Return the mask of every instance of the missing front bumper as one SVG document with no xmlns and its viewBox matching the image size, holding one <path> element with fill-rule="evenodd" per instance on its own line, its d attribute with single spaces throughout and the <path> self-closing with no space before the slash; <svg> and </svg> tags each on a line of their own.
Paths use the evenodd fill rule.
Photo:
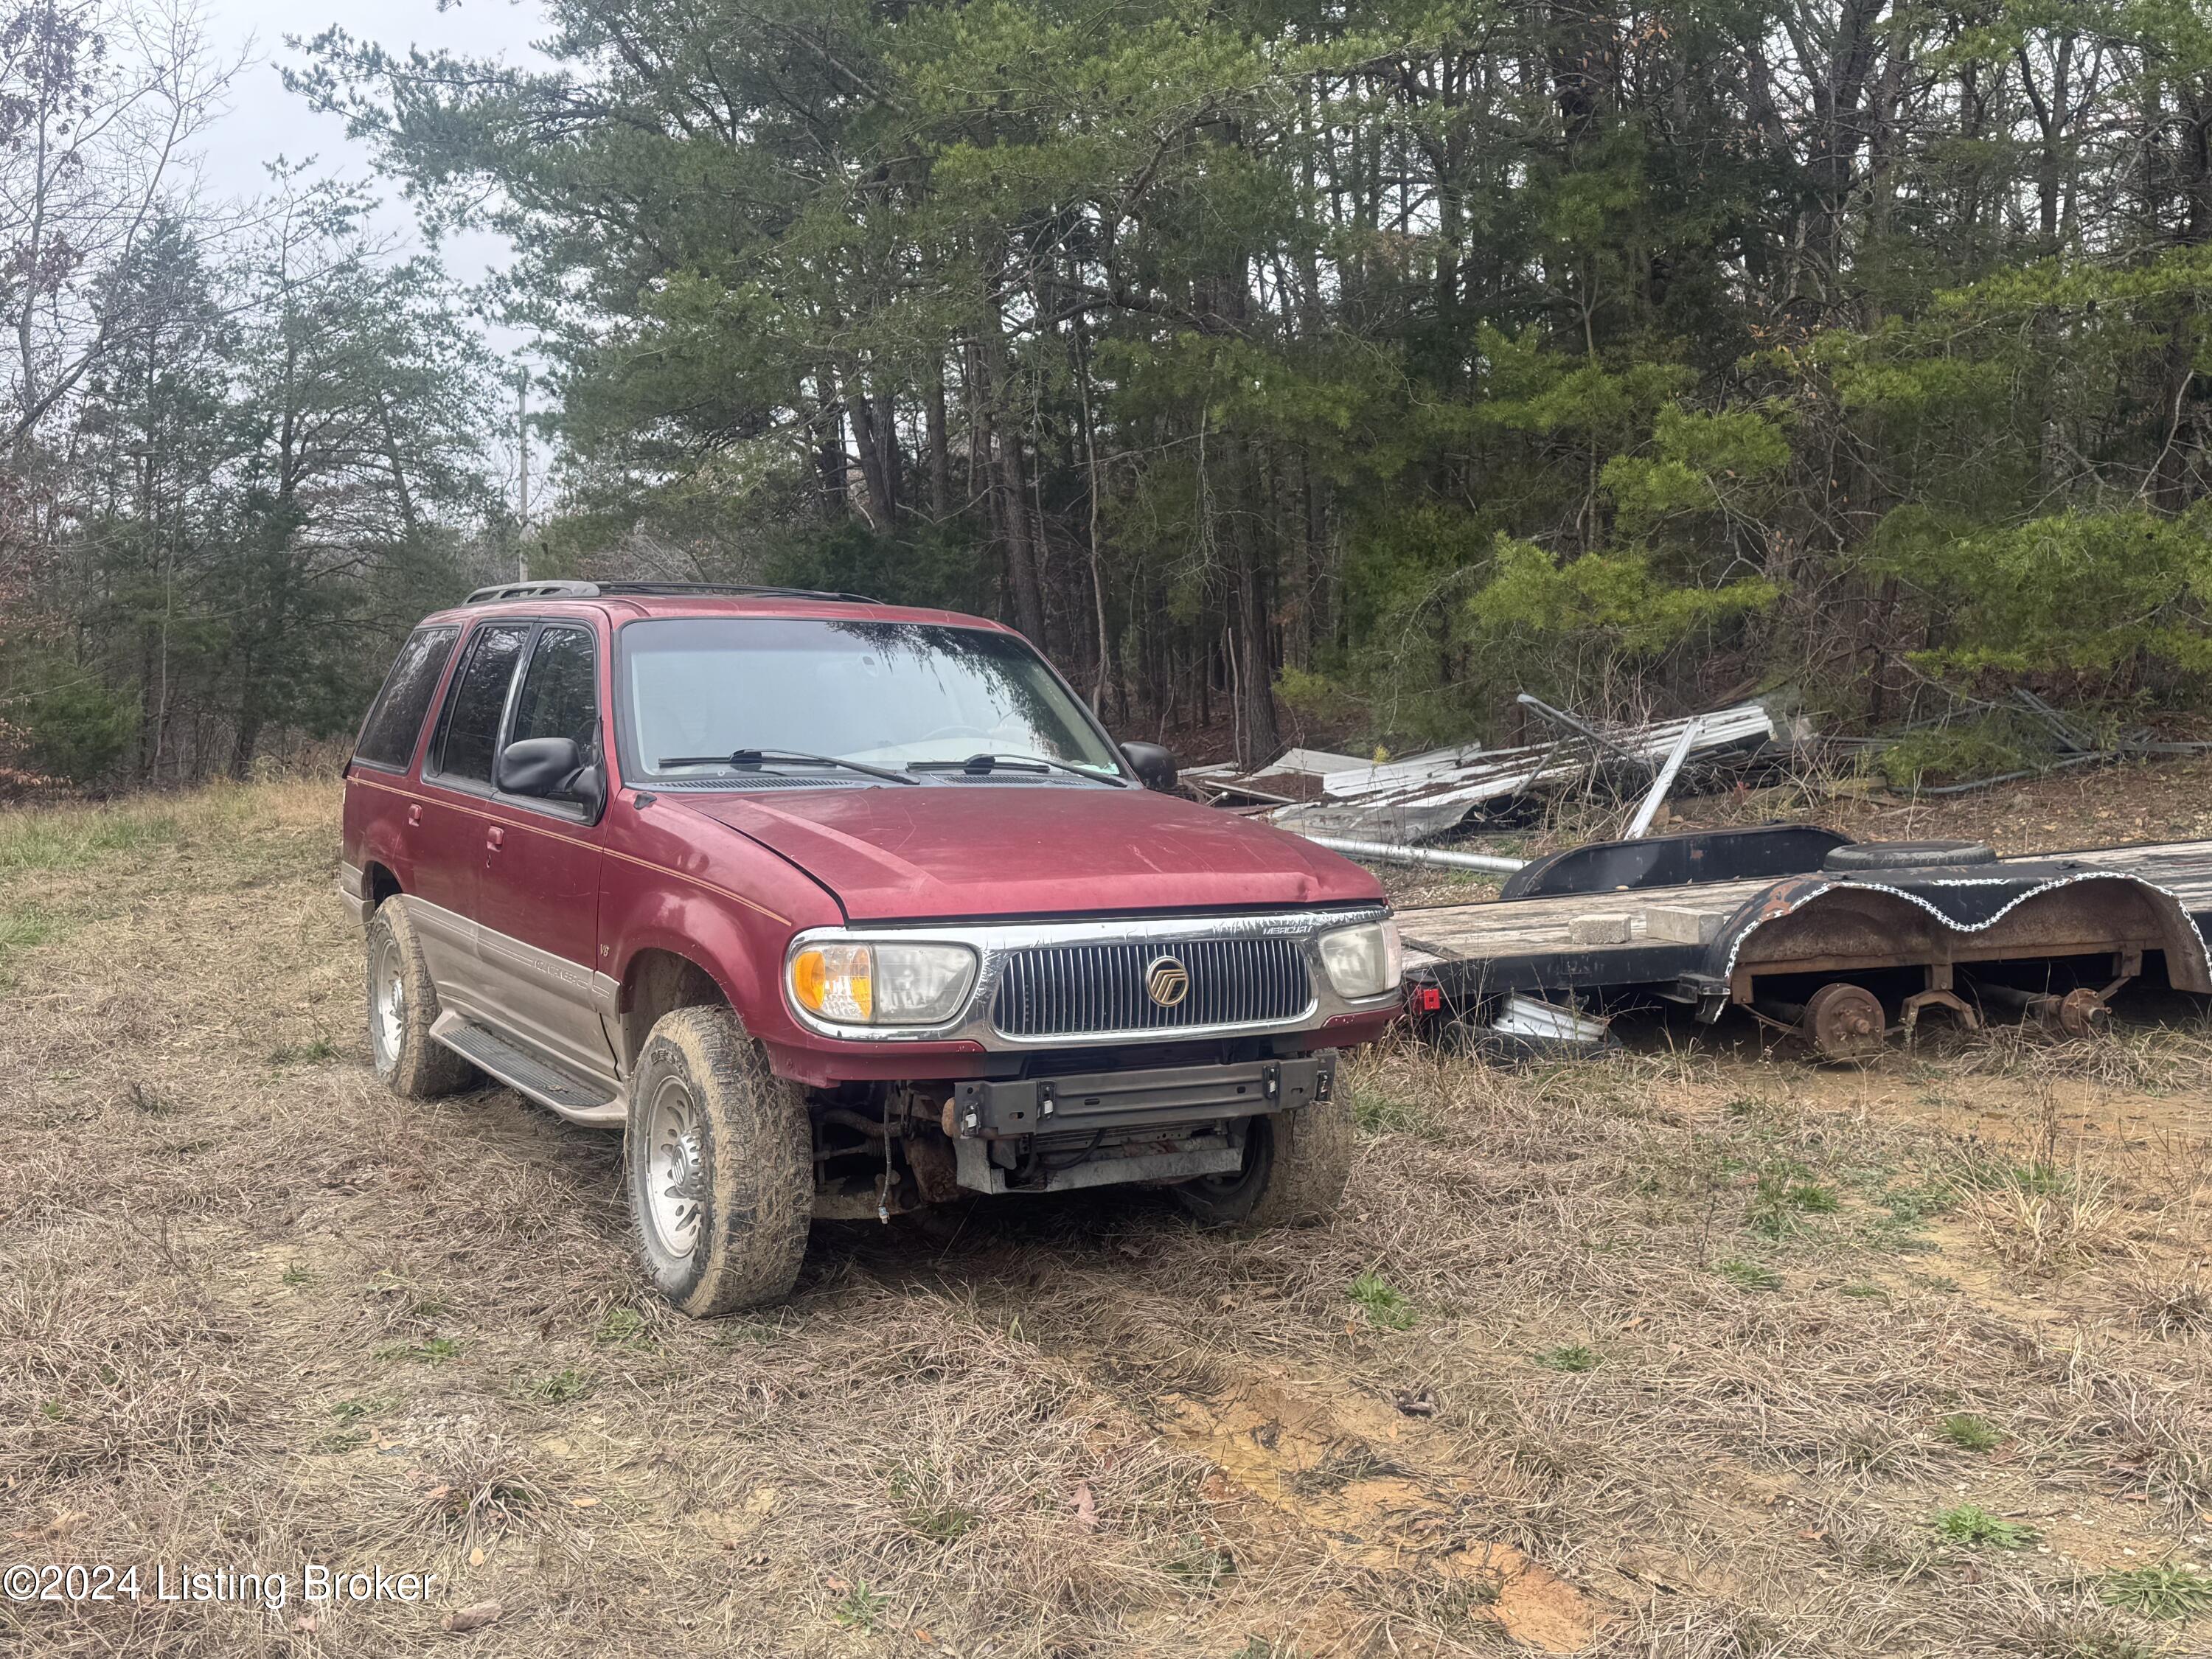
<svg viewBox="0 0 2212 1659">
<path fill-rule="evenodd" d="M 1242 1166 L 1246 1119 L 1328 1101 L 1334 1092 L 1335 1058 L 1331 1055 L 1018 1080 L 963 1080 L 957 1085 L 952 1103 L 958 1182 L 982 1193 L 1043 1192 L 1117 1183 L 1174 1182 L 1235 1171 Z"/>
<path fill-rule="evenodd" d="M 1330 1099 L 1334 1087 L 1334 1056 L 1321 1056 L 1014 1080 L 968 1079 L 956 1085 L 953 1121 L 961 1139 L 1130 1129 L 1166 1129 L 1291 1109 Z"/>
</svg>

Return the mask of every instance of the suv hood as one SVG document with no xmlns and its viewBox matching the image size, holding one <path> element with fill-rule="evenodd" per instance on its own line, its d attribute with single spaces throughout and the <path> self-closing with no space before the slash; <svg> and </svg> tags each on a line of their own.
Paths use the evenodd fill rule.
<svg viewBox="0 0 2212 1659">
<path fill-rule="evenodd" d="M 1147 790 L 1053 785 L 962 783 L 775 792 L 772 799 L 741 795 L 659 799 L 722 824 L 773 850 L 829 888 L 853 921 L 920 921 L 1381 902 L 1379 884 L 1361 867 L 1304 839 L 1235 815 Z"/>
</svg>

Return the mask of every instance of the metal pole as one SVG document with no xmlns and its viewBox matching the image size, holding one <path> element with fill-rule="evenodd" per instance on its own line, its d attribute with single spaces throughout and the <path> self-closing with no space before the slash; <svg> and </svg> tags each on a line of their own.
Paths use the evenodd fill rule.
<svg viewBox="0 0 2212 1659">
<path fill-rule="evenodd" d="M 1571 714 L 1553 708 L 1528 694 L 1521 693 L 1515 701 L 1557 726 L 1577 733 L 1631 763 L 1648 769 L 1650 762 L 1628 750 Z"/>
<path fill-rule="evenodd" d="M 1703 717 L 1689 719 L 1650 790 L 1641 803 L 1623 838 L 1631 840 L 1641 837 L 1649 828 L 1660 805 L 1664 800 L 1701 729 Z"/>
<path fill-rule="evenodd" d="M 518 452 L 519 465 L 518 581 L 528 580 L 526 538 L 530 511 L 529 498 L 527 406 L 528 371 L 526 367 L 518 373 Z"/>
<path fill-rule="evenodd" d="M 1527 861 L 1494 855 L 1451 852 L 1387 842 L 1367 842 L 1300 832 L 1313 843 L 1350 856 L 1382 861 L 1510 874 L 1522 869 Z"/>
</svg>

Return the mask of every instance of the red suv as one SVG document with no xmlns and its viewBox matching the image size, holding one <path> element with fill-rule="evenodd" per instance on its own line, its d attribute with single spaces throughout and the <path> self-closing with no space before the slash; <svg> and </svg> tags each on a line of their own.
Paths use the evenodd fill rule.
<svg viewBox="0 0 2212 1659">
<path fill-rule="evenodd" d="M 1359 867 L 1291 835 L 1173 797 L 1174 763 L 1154 744 L 1117 744 L 1021 635 L 981 619 L 833 594 L 754 588 L 541 581 L 483 590 L 411 634 L 366 720 L 347 771 L 340 890 L 367 927 L 367 1012 L 376 1072 L 401 1095 L 427 1098 L 488 1074 L 573 1121 L 626 1130 L 626 1181 L 645 1272 L 679 1310 L 702 1316 L 781 1297 L 795 1280 L 812 1218 L 880 1217 L 974 1194 L 1041 1193 L 1110 1183 L 1166 1185 L 1203 1218 L 1259 1225 L 1318 1220 L 1339 1200 L 1350 1146 L 1346 1108 L 1334 1088 L 1337 1051 L 1376 1037 L 1399 1007 L 1399 940 L 1377 884 Z"/>
</svg>

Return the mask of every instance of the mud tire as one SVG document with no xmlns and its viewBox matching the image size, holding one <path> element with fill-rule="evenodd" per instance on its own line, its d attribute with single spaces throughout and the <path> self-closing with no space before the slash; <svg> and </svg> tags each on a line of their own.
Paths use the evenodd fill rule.
<svg viewBox="0 0 2212 1659">
<path fill-rule="evenodd" d="M 452 1094 L 480 1080 L 481 1074 L 462 1056 L 432 1039 L 429 1030 L 440 1015 L 440 1002 L 422 954 L 420 942 L 402 903 L 394 898 L 385 901 L 371 917 L 365 939 L 365 1001 L 373 1069 L 386 1085 L 404 1098 L 423 1100 Z M 386 1024 L 379 997 L 384 975 L 396 972 L 399 994 L 394 1032 Z"/>
<path fill-rule="evenodd" d="M 726 1009 L 696 1006 L 676 1010 L 659 1019 L 647 1037 L 632 1086 L 623 1174 L 637 1255 L 648 1282 L 678 1310 L 693 1317 L 708 1317 L 779 1301 L 789 1294 L 802 1267 L 814 1202 L 812 1134 L 800 1085 L 774 1075 L 763 1052 Z M 654 1103 L 672 1093 L 688 1105 L 693 1175 L 687 1184 L 700 1201 L 692 1243 L 686 1255 L 672 1250 L 653 1219 L 652 1185 L 667 1178 L 665 1165 L 655 1174 Z"/>
<path fill-rule="evenodd" d="M 1336 1214 L 1347 1182 L 1355 1133 L 1347 1100 L 1340 1094 L 1292 1111 L 1251 1118 L 1243 1170 L 1237 1176 L 1206 1178 L 1182 1183 L 1171 1189 L 1183 1207 L 1205 1224 L 1257 1230 L 1325 1224 Z"/>
</svg>

